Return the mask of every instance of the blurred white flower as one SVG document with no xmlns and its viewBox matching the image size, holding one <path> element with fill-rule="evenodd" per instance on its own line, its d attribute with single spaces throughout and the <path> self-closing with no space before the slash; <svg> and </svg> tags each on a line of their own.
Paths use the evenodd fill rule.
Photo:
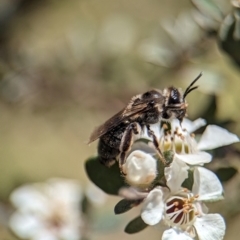
<svg viewBox="0 0 240 240">
<path fill-rule="evenodd" d="M 176 178 L 174 182 L 179 187 L 173 187 L 180 190 L 174 192 L 173 189 L 164 187 L 157 187 L 152 190 L 143 201 L 143 204 L 141 216 L 144 222 L 149 225 L 155 225 L 160 222 L 171 228 L 164 231 L 162 238 L 164 240 L 168 240 L 172 239 L 181 240 L 193 239 L 198 236 L 199 239 L 204 240 L 212 239 L 217 240 L 223 239 L 225 232 L 225 223 L 222 217 L 218 214 L 207 214 L 207 209 L 203 202 L 204 201 L 214 201 L 219 200 L 222 196 L 223 189 L 220 182 L 214 173 L 202 167 L 194 168 L 194 182 L 191 193 L 189 190 L 181 188 L 182 182 Z"/>
<path fill-rule="evenodd" d="M 123 166 L 123 172 L 126 174 L 125 179 L 128 184 L 132 186 L 145 188 L 147 187 L 153 182 L 157 175 L 157 161 L 152 155 L 139 150 L 135 150 L 137 151 L 134 151 L 127 157 L 126 162 Z"/>
<path fill-rule="evenodd" d="M 10 197 L 11 202 L 17 209 L 10 219 L 10 227 L 15 234 L 21 238 L 35 240 L 79 240 L 81 237 L 81 228 L 82 224 L 81 215 L 81 204 L 82 194 L 80 186 L 74 180 L 60 179 L 51 179 L 44 183 L 38 183 L 26 185 L 14 190 Z"/>
</svg>

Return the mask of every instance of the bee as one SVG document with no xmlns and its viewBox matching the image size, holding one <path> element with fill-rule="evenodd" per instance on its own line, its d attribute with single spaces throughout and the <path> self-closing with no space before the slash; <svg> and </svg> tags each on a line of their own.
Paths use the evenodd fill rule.
<svg viewBox="0 0 240 240">
<path fill-rule="evenodd" d="M 151 125 L 163 121 L 168 121 L 174 118 L 178 119 L 181 123 L 186 114 L 186 112 L 188 105 L 185 99 L 189 93 L 199 86 L 193 86 L 198 79 L 203 75 L 200 73 L 185 90 L 183 95 L 180 90 L 174 87 L 165 88 L 163 91 L 159 90 L 151 90 L 133 97 L 129 102 L 126 107 L 112 117 L 94 130 L 90 137 L 88 144 L 98 139 L 99 139 L 98 150 L 99 159 L 102 164 L 109 167 L 118 161 L 120 169 L 125 162 L 127 153 L 129 152 L 134 141 L 145 128 L 149 137 L 152 139 L 153 144 L 157 151 L 161 160 L 166 164 L 165 160 L 159 146 L 157 137 L 151 129 Z"/>
</svg>

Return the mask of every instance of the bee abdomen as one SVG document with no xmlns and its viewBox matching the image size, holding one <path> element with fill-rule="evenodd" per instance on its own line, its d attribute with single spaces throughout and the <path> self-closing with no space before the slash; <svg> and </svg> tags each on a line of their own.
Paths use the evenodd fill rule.
<svg viewBox="0 0 240 240">
<path fill-rule="evenodd" d="M 116 160 L 116 158 L 119 154 L 120 153 L 119 148 L 119 143 L 117 146 L 113 147 L 108 144 L 110 143 L 105 142 L 104 139 L 100 139 L 98 145 L 98 153 L 100 158 L 100 162 L 105 165 L 107 166 L 111 166 Z M 111 139 L 110 141 L 112 141 Z"/>
</svg>

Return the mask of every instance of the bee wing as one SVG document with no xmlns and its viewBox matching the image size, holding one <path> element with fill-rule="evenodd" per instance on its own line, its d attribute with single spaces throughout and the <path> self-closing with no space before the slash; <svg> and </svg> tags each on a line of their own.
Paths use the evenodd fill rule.
<svg viewBox="0 0 240 240">
<path fill-rule="evenodd" d="M 104 123 L 96 128 L 95 128 L 90 137 L 88 144 L 89 144 L 97 139 L 109 131 L 120 123 L 124 120 L 124 116 L 123 113 L 125 109 L 122 110 L 113 116 Z"/>
<path fill-rule="evenodd" d="M 116 114 L 104 123 L 95 129 L 91 135 L 88 144 L 89 144 L 94 141 L 106 133 L 111 130 L 122 122 L 126 120 L 128 120 L 128 118 L 143 112 L 147 109 L 148 103 L 147 101 L 143 101 L 136 103 L 134 101 L 138 95 L 132 98 L 132 99 L 127 106 L 127 107 L 122 110 Z"/>
</svg>

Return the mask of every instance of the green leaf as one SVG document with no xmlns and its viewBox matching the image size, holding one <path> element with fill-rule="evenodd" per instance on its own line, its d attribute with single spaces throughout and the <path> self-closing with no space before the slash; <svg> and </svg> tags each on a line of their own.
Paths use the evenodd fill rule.
<svg viewBox="0 0 240 240">
<path fill-rule="evenodd" d="M 164 157 L 167 163 L 167 165 L 170 165 L 172 163 L 174 156 L 174 151 L 170 150 L 163 152 Z"/>
<path fill-rule="evenodd" d="M 137 217 L 128 223 L 127 226 L 126 226 L 124 231 L 129 234 L 132 234 L 137 233 L 145 229 L 148 225 L 142 220 L 141 216 L 139 216 Z"/>
<path fill-rule="evenodd" d="M 236 175 L 237 171 L 238 170 L 232 167 L 227 167 L 229 168 L 220 168 L 215 171 L 215 173 L 221 182 L 225 182 L 229 180 Z"/>
<path fill-rule="evenodd" d="M 109 194 L 116 195 L 118 195 L 118 192 L 121 187 L 126 186 L 126 182 L 125 184 L 124 179 L 121 175 L 119 168 L 117 164 L 115 164 L 109 168 L 101 164 L 97 157 L 92 157 L 94 158 L 89 158 L 85 163 L 85 169 L 88 176 L 90 180 L 105 192 Z"/>
<path fill-rule="evenodd" d="M 192 170 L 188 170 L 188 178 L 186 179 L 185 180 L 182 184 L 182 187 L 186 188 L 191 191 L 192 190 L 193 182 L 194 184 L 193 171 Z"/>
<path fill-rule="evenodd" d="M 131 200 L 123 199 L 119 201 L 116 205 L 114 209 L 115 214 L 121 214 L 126 212 L 130 210 L 134 207 L 139 205 L 142 201 L 142 199 L 140 200 Z"/>
<path fill-rule="evenodd" d="M 91 208 L 91 204 L 89 200 L 88 199 L 84 193 L 84 195 L 81 203 L 81 207 L 82 213 L 83 213 L 87 215 L 90 213 Z"/>
</svg>

